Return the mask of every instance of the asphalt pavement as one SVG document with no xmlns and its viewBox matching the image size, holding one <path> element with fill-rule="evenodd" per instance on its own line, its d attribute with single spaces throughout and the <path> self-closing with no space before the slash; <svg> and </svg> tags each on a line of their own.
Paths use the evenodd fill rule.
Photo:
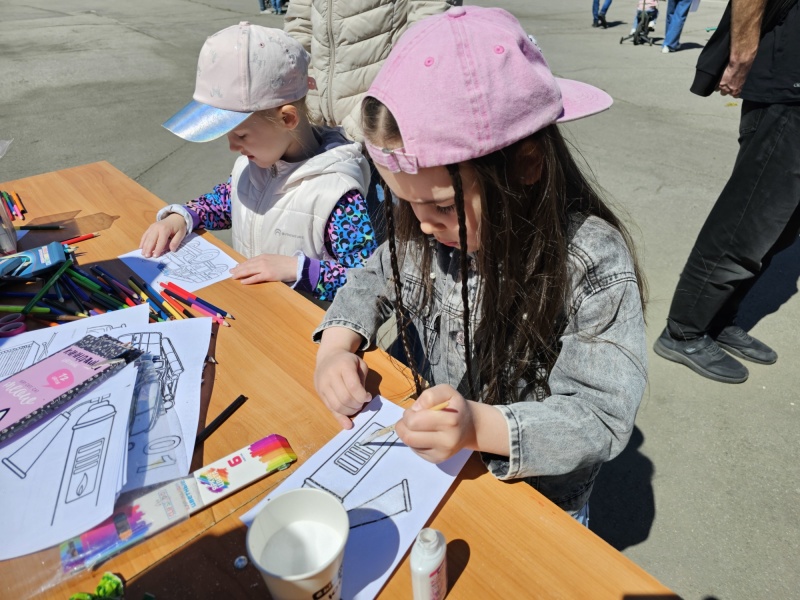
<svg viewBox="0 0 800 600">
<path fill-rule="evenodd" d="M 591 529 L 686 599 L 800 598 L 800 453 L 797 348 L 794 344 L 800 312 L 796 296 L 800 270 L 800 243 L 779 254 L 744 306 L 742 324 L 780 354 L 776 365 L 749 365 L 750 379 L 742 385 L 717 384 L 650 353 L 649 384 L 630 445 L 621 456 L 604 467 L 591 501 Z M 280 28 L 283 18 L 259 14 L 257 0 L 104 0 L 2 0 L 0 7 L 0 139 L 15 139 L 6 156 L 0 160 L 0 182 L 101 160 L 108 161 L 168 203 L 183 203 L 226 179 L 234 160 L 224 140 L 205 144 L 187 144 L 159 126 L 192 97 L 198 51 L 207 35 L 243 20 Z M 636 0 L 614 2 L 607 15 L 608 29 L 592 29 L 590 0 L 511 0 L 494 3 L 511 11 L 536 38 L 556 75 L 585 81 L 605 89 L 616 101 L 608 112 L 564 127 L 607 196 L 631 227 L 649 286 L 648 339 L 651 345 L 662 329 L 675 284 L 700 226 L 728 177 L 736 154 L 740 101 L 716 94 L 704 99 L 689 93 L 695 61 L 725 7 L 724 0 L 703 0 L 698 11 L 688 16 L 679 53 L 661 54 L 659 46 L 636 46 L 619 40 L 630 31 Z M 663 38 L 664 2 L 654 36 Z"/>
</svg>

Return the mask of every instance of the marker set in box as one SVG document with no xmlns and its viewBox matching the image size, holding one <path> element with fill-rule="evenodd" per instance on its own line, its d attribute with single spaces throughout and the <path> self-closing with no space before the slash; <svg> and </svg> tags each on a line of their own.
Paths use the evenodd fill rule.
<svg viewBox="0 0 800 600">
<path fill-rule="evenodd" d="M 60 551 L 63 572 L 68 573 L 92 567 L 125 549 L 187 518 L 192 514 L 269 474 L 289 467 L 297 458 L 288 441 L 280 435 L 272 434 L 240 450 L 206 466 L 183 478 L 145 490 L 140 490 L 121 500 L 112 516 L 85 533 L 61 544 Z"/>
</svg>

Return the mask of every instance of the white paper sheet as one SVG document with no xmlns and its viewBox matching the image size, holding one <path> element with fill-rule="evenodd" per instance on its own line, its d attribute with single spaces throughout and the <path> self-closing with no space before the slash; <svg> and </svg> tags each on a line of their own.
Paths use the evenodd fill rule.
<svg viewBox="0 0 800 600">
<path fill-rule="evenodd" d="M 238 264 L 235 260 L 207 241 L 195 234 L 191 234 L 185 238 L 177 251 L 167 253 L 157 258 L 145 258 L 138 249 L 118 257 L 141 278 L 157 291 L 161 291 L 158 283 L 171 281 L 187 291 L 192 292 L 230 277 L 230 269 Z"/>
<path fill-rule="evenodd" d="M 354 420 L 354 429 L 341 432 L 303 464 L 272 493 L 242 517 L 242 521 L 249 525 L 264 505 L 277 495 L 298 487 L 317 487 L 331 492 L 341 500 L 350 517 L 350 532 L 345 551 L 342 597 L 350 599 L 370 599 L 375 597 L 439 504 L 471 453 L 465 450 L 441 464 L 435 465 L 422 459 L 400 441 L 394 433 L 364 446 L 356 444 L 375 431 L 400 419 L 404 409 L 380 397 L 375 397 Z"/>
<path fill-rule="evenodd" d="M 140 362 L 143 376 L 141 393 L 135 398 L 134 415 L 129 434 L 129 448 L 126 483 L 123 492 L 177 478 L 188 474 L 199 420 L 201 383 L 211 332 L 211 318 L 197 318 L 152 324 L 129 331 L 118 338 L 124 342 L 129 342 L 154 357 L 148 368 Z"/>
<path fill-rule="evenodd" d="M 0 514 L 2 518 L 2 543 L 0 547 L 0 561 L 46 548 L 86 531 L 112 514 L 119 483 L 119 471 L 127 446 L 127 429 L 136 370 L 133 364 L 124 369 L 81 397 L 67 404 L 35 428 L 0 449 Z"/>
<path fill-rule="evenodd" d="M 138 306 L 121 310 L 113 311 L 60 325 L 27 332 L 7 338 L 0 338 L 0 381 L 22 370 L 79 340 L 89 334 L 97 336 L 105 334 L 116 337 L 130 327 L 142 326 L 148 324 L 148 306 Z"/>
</svg>

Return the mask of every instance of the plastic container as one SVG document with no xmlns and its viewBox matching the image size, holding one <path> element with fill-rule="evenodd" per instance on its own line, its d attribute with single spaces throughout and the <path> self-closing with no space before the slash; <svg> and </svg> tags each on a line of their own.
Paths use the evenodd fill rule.
<svg viewBox="0 0 800 600">
<path fill-rule="evenodd" d="M 17 242 L 16 231 L 11 220 L 8 215 L 7 211 L 2 207 L 0 207 L 0 255 L 9 255 L 17 252 Z M 0 202 L 3 201 L 0 197 Z"/>
<path fill-rule="evenodd" d="M 411 550 L 410 563 L 412 579 L 413 600 L 444 600 L 447 591 L 446 556 L 446 542 L 442 533 L 435 529 L 427 528 L 421 530 Z"/>
</svg>

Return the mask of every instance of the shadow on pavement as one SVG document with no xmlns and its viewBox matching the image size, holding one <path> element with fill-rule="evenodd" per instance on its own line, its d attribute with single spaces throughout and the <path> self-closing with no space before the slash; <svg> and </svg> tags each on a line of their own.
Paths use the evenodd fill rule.
<svg viewBox="0 0 800 600">
<path fill-rule="evenodd" d="M 654 472 L 653 463 L 639 451 L 644 441 L 644 437 L 639 427 L 635 427 L 627 447 L 618 457 L 603 466 L 595 483 L 590 502 L 590 529 L 619 551 L 638 544 L 647 539 L 655 517 L 655 506 L 652 479 Z"/>
<path fill-rule="evenodd" d="M 753 328 L 761 319 L 775 312 L 793 296 L 798 292 L 798 278 L 800 278 L 800 241 L 796 240 L 792 245 L 774 256 L 771 263 L 751 289 L 740 306 L 737 321 L 740 327 L 747 331 Z"/>
</svg>

